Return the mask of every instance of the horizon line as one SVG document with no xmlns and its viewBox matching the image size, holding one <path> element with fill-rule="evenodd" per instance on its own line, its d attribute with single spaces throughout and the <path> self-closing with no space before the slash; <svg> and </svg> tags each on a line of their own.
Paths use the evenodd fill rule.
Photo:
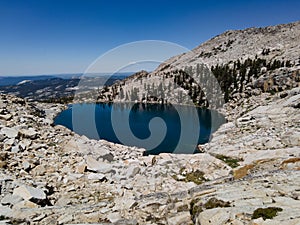
<svg viewBox="0 0 300 225">
<path fill-rule="evenodd" d="M 93 74 L 104 74 L 102 75 L 109 74 L 124 74 L 131 73 L 133 74 L 139 71 L 133 72 L 135 71 L 129 71 L 127 72 L 108 72 L 92 73 L 81 73 L 83 72 L 77 73 L 56 73 L 50 74 L 52 73 L 46 74 L 31 74 L 15 75 L 0 75 L 0 78 L 7 77 L 26 77 L 43 76 L 57 76 L 72 75 L 76 75 Z"/>
</svg>

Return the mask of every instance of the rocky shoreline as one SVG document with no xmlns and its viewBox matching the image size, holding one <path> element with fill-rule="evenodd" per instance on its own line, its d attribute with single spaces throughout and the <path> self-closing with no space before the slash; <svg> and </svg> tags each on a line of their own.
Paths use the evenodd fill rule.
<svg viewBox="0 0 300 225">
<path fill-rule="evenodd" d="M 1 141 L 0 168 L 0 224 L 76 224 L 80 223 L 117 224 L 300 224 L 300 218 L 300 123 L 299 103 L 300 99 L 300 88 L 294 89 L 273 95 L 266 93 L 248 98 L 242 98 L 233 103 L 226 104 L 224 110 L 229 122 L 221 126 L 213 136 L 211 142 L 203 146 L 203 153 L 194 155 L 161 154 L 156 156 L 143 156 L 144 149 L 124 146 L 103 141 L 90 140 L 84 136 L 80 136 L 61 126 L 52 126 L 54 116 L 63 109 L 65 105 L 40 103 L 29 103 L 17 97 L 6 95 L 0 96 L 0 137 Z M 276 207 L 281 209 L 273 219 L 255 218 L 255 209 Z"/>
</svg>

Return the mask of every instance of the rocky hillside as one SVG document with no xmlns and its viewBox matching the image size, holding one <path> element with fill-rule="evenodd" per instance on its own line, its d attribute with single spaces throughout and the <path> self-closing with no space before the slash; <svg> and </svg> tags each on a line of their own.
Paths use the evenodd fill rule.
<svg viewBox="0 0 300 225">
<path fill-rule="evenodd" d="M 220 105 L 220 101 L 214 101 L 221 96 L 216 95 L 222 93 L 222 98 L 227 102 L 230 100 L 235 100 L 246 96 L 257 95 L 263 92 L 267 92 L 274 93 L 297 87 L 300 80 L 300 45 L 299 41 L 300 31 L 300 22 L 294 23 L 286 24 L 262 28 L 250 28 L 245 30 L 229 31 L 215 37 L 189 52 L 171 58 L 160 65 L 154 72 L 147 74 L 145 71 L 141 72 L 142 76 L 136 74 L 130 78 L 113 85 L 102 90 L 98 98 L 99 101 L 127 101 L 152 102 L 193 103 L 201 106 Z M 214 95 L 211 90 L 217 90 L 219 85 L 221 90 Z"/>
<path fill-rule="evenodd" d="M 166 64 L 179 65 L 185 65 L 183 64 L 192 65 L 204 62 L 210 66 L 218 64 L 226 64 L 237 60 L 244 61 L 249 58 L 253 59 L 257 56 L 269 60 L 289 60 L 294 65 L 299 65 L 299 54 L 300 48 L 299 44 L 300 26 L 300 21 L 292 23 L 260 28 L 250 28 L 243 30 L 230 30 L 213 38 L 197 47 L 190 52 L 172 58 L 165 62 Z"/>
</svg>

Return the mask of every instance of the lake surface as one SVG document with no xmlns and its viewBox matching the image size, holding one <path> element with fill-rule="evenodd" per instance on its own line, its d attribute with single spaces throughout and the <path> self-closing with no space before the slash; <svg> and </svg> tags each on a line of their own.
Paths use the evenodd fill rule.
<svg viewBox="0 0 300 225">
<path fill-rule="evenodd" d="M 203 144 L 208 142 L 212 134 L 219 126 L 225 122 L 224 116 L 215 111 L 188 106 L 133 103 L 99 103 L 95 104 L 76 104 L 72 105 L 66 110 L 60 113 L 55 119 L 55 123 L 66 127 L 81 135 L 84 135 L 92 139 L 101 139 L 130 146 L 142 147 L 147 149 L 147 154 L 158 154 L 163 152 L 172 153 L 194 153 L 198 144 Z"/>
</svg>

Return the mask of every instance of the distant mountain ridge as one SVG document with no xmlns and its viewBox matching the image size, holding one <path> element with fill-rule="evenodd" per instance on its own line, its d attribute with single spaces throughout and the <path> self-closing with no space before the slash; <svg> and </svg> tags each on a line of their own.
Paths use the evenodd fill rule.
<svg viewBox="0 0 300 225">
<path fill-rule="evenodd" d="M 30 81 L 39 80 L 43 80 L 53 78 L 56 76 L 48 75 L 42 75 L 40 76 L 0 76 L 0 86 L 16 85 L 21 82 L 25 80 L 32 80 Z"/>
<path fill-rule="evenodd" d="M 88 74 L 78 73 L 72 73 L 68 74 L 59 74 L 39 75 L 31 75 L 11 76 L 0 76 L 0 86 L 16 85 L 17 84 L 25 80 L 35 81 L 38 80 L 44 80 L 53 78 L 70 79 L 79 78 L 83 75 L 88 76 Z M 123 78 L 123 77 L 128 76 L 134 73 L 135 72 L 125 72 L 123 73 L 114 73 L 113 75 L 114 77 L 118 77 L 119 76 Z M 111 73 L 102 73 L 98 75 L 101 76 L 111 76 Z"/>
<path fill-rule="evenodd" d="M 83 77 L 82 78 L 82 74 L 70 74 L 54 75 L 34 76 L 6 77 L 0 77 L 0 93 L 11 94 L 33 101 L 59 102 L 62 103 L 71 102 L 73 98 L 78 86 L 81 79 L 85 79 L 90 85 L 90 88 L 94 89 L 98 87 L 99 84 L 106 82 L 106 85 L 112 85 L 115 81 L 123 79 L 129 75 L 129 73 L 118 73 L 111 76 L 94 76 L 96 75 L 90 76 L 88 74 Z"/>
</svg>

